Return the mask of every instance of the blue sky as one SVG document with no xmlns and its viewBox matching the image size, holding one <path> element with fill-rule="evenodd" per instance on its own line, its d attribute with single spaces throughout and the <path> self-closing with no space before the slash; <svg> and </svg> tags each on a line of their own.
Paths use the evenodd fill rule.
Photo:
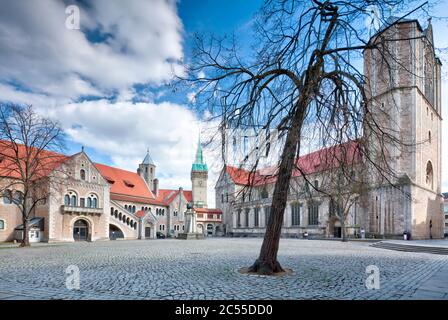
<svg viewBox="0 0 448 320">
<path fill-rule="evenodd" d="M 78 152 L 82 145 L 92 160 L 134 171 L 148 148 L 157 166 L 157 173 L 162 188 L 191 188 L 189 173 L 194 156 L 199 131 L 201 127 L 200 115 L 195 114 L 187 105 L 188 96 L 165 85 L 171 79 L 173 72 L 182 71 L 181 61 L 189 61 L 191 38 L 195 31 L 221 34 L 234 32 L 245 45 L 252 40 L 249 33 L 253 16 L 263 0 L 151 0 L 137 1 L 103 0 L 87 1 L 37 0 L 32 4 L 28 1 L 4 0 L 2 4 L 0 15 L 0 100 L 34 104 L 39 111 L 60 121 L 68 136 L 67 154 Z M 80 10 L 80 30 L 70 30 L 65 27 L 67 2 L 79 4 Z M 448 47 L 448 21 L 433 19 L 436 44 L 441 47 Z M 212 164 L 214 155 L 205 153 L 211 169 L 209 185 L 213 187 L 219 167 Z M 448 119 L 448 87 L 445 79 L 444 85 L 443 118 Z M 441 15 L 448 12 L 448 1 L 442 1 L 433 11 Z M 448 149 L 444 147 L 444 162 L 448 167 Z M 444 136 L 448 137 L 448 121 L 444 120 Z M 448 190 L 447 170 L 444 174 L 444 189 Z M 444 70 L 446 80 L 448 60 L 444 56 Z M 213 203 L 213 188 L 210 188 L 209 201 Z"/>
</svg>

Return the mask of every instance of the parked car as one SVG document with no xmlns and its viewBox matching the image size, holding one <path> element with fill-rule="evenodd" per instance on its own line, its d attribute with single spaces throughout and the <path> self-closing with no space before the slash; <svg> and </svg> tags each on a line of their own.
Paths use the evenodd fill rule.
<svg viewBox="0 0 448 320">
<path fill-rule="evenodd" d="M 156 234 L 157 238 L 160 239 L 165 239 L 166 237 L 163 233 L 158 231 Z"/>
</svg>

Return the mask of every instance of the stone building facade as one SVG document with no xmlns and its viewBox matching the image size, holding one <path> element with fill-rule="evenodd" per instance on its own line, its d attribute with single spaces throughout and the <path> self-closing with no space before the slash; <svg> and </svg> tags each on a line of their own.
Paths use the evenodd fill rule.
<svg viewBox="0 0 448 320">
<path fill-rule="evenodd" d="M 201 146 L 199 144 L 196 161 L 191 169 L 193 190 L 198 190 L 196 199 L 192 191 L 180 189 L 159 189 L 159 182 L 156 176 L 156 167 L 148 152 L 135 172 L 125 170 L 92 162 L 84 150 L 71 156 L 60 155 L 64 160 L 47 175 L 48 182 L 43 187 L 48 195 L 44 202 L 35 207 L 31 218 L 43 218 L 43 227 L 38 231 L 42 233 L 42 242 L 96 241 L 122 239 L 154 239 L 158 237 L 175 237 L 184 230 L 184 214 L 188 203 L 196 203 L 201 215 L 205 214 L 206 219 L 198 219 L 198 226 L 206 235 L 215 235 L 217 226 L 221 224 L 221 211 L 214 209 L 207 209 L 206 193 L 208 173 L 206 165 L 203 159 Z M 15 238 L 15 231 L 23 222 L 17 206 L 11 202 L 11 196 L 19 191 L 6 189 L 0 200 L 0 242 L 11 241 Z M 1 176 L 0 183 L 5 186 L 15 177 Z M 210 221 L 206 218 L 209 210 L 213 212 Z"/>
<path fill-rule="evenodd" d="M 376 122 L 384 124 L 384 128 L 389 128 L 388 134 L 405 143 L 399 145 L 390 141 L 382 141 L 365 130 L 363 139 L 368 139 L 372 149 L 380 145 L 384 149 L 388 164 L 397 174 L 393 185 L 384 182 L 370 169 L 370 189 L 366 196 L 351 207 L 346 223 L 347 233 L 359 235 L 362 229 L 368 237 L 402 237 L 404 232 L 410 233 L 413 239 L 439 238 L 443 236 L 444 222 L 442 211 L 441 180 L 441 148 L 442 144 L 441 115 L 441 62 L 435 55 L 431 22 L 424 30 L 417 20 L 401 20 L 392 27 L 375 35 L 370 41 L 386 43 L 388 54 L 380 56 L 376 50 L 364 50 L 364 70 L 371 114 Z M 225 166 L 216 184 L 216 203 L 223 213 L 223 228 L 227 234 L 238 236 L 261 235 L 265 230 L 266 218 L 269 213 L 275 179 L 261 179 L 256 185 L 248 185 L 249 172 L 243 167 Z M 301 237 L 305 233 L 329 237 L 340 236 L 341 223 L 333 216 L 329 199 L 317 193 L 310 197 L 303 194 L 291 192 L 288 197 L 282 231 L 283 236 Z M 328 150 L 323 149 L 297 159 L 306 167 Z M 308 172 L 308 180 L 319 184 L 328 172 L 316 169 Z M 297 184 L 299 190 L 307 186 L 300 175 L 292 178 L 291 184 Z M 260 177 L 269 177 L 265 168 L 254 173 Z M 391 68 L 385 69 L 385 63 Z"/>
</svg>

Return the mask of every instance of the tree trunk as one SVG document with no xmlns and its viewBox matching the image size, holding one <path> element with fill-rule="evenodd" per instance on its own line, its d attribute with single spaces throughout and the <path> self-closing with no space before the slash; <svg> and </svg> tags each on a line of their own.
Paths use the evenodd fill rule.
<svg viewBox="0 0 448 320">
<path fill-rule="evenodd" d="M 341 228 L 342 242 L 346 242 L 348 241 L 346 233 L 345 222 L 345 217 L 342 217 L 341 222 Z"/>
<path fill-rule="evenodd" d="M 24 227 L 23 230 L 22 241 L 20 245 L 20 247 L 29 247 L 30 245 L 29 239 L 28 224 L 28 219 L 24 218 L 26 219 L 23 219 L 23 223 Z"/>
<path fill-rule="evenodd" d="M 293 170 L 295 166 L 295 162 L 302 125 L 308 99 L 304 94 L 298 102 L 296 111 L 289 131 L 287 135 L 281 158 L 280 165 L 278 171 L 277 179 L 274 190 L 270 216 L 266 228 L 266 230 L 259 257 L 249 269 L 249 272 L 255 272 L 264 275 L 270 275 L 284 271 L 277 259 L 277 254 L 278 250 L 282 224 L 286 205 L 289 186 Z"/>
</svg>

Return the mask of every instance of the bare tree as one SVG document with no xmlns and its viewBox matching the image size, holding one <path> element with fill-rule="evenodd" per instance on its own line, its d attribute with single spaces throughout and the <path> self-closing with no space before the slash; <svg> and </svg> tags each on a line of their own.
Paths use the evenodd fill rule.
<svg viewBox="0 0 448 320">
<path fill-rule="evenodd" d="M 365 164 L 372 168 L 381 179 L 390 184 L 396 176 L 394 169 L 388 165 L 389 155 L 386 145 L 407 145 L 411 143 L 400 138 L 392 120 L 381 123 L 377 122 L 379 112 L 387 120 L 388 112 L 376 109 L 372 115 L 371 90 L 362 68 L 363 52 L 375 51 L 376 57 L 384 64 L 384 73 L 392 75 L 394 68 L 404 68 L 395 60 L 391 45 L 392 41 L 410 41 L 412 39 L 388 38 L 375 36 L 378 30 L 371 31 L 366 26 L 366 21 L 372 20 L 373 7 L 378 13 L 375 18 L 383 33 L 420 8 L 409 11 L 410 1 L 394 0 L 333 0 L 321 1 L 267 0 L 255 20 L 255 43 L 250 54 L 242 54 L 235 38 L 224 38 L 197 36 L 193 61 L 189 62 L 187 75 L 182 79 L 195 90 L 195 103 L 198 108 L 206 108 L 221 121 L 221 130 L 253 130 L 259 133 L 278 129 L 280 142 L 283 146 L 275 173 L 275 183 L 270 214 L 259 256 L 249 270 L 262 274 L 271 274 L 284 271 L 277 259 L 282 222 L 292 173 L 296 169 L 306 178 L 307 173 L 297 162 L 304 141 L 317 141 L 320 147 L 336 146 L 347 141 L 358 139 L 358 150 Z M 254 185 L 254 179 L 259 179 L 257 172 L 258 160 L 251 164 L 247 187 Z M 399 19 L 392 16 L 401 12 Z M 370 139 L 359 139 L 367 135 Z"/>
<path fill-rule="evenodd" d="M 62 151 L 64 147 L 63 133 L 58 123 L 37 114 L 31 106 L 23 106 L 3 103 L 0 107 L 0 192 L 6 200 L 16 205 L 21 215 L 24 228 L 21 246 L 25 247 L 30 245 L 29 241 L 28 226 L 37 206 L 46 202 L 51 190 L 49 175 L 67 158 L 55 151 Z"/>
</svg>

